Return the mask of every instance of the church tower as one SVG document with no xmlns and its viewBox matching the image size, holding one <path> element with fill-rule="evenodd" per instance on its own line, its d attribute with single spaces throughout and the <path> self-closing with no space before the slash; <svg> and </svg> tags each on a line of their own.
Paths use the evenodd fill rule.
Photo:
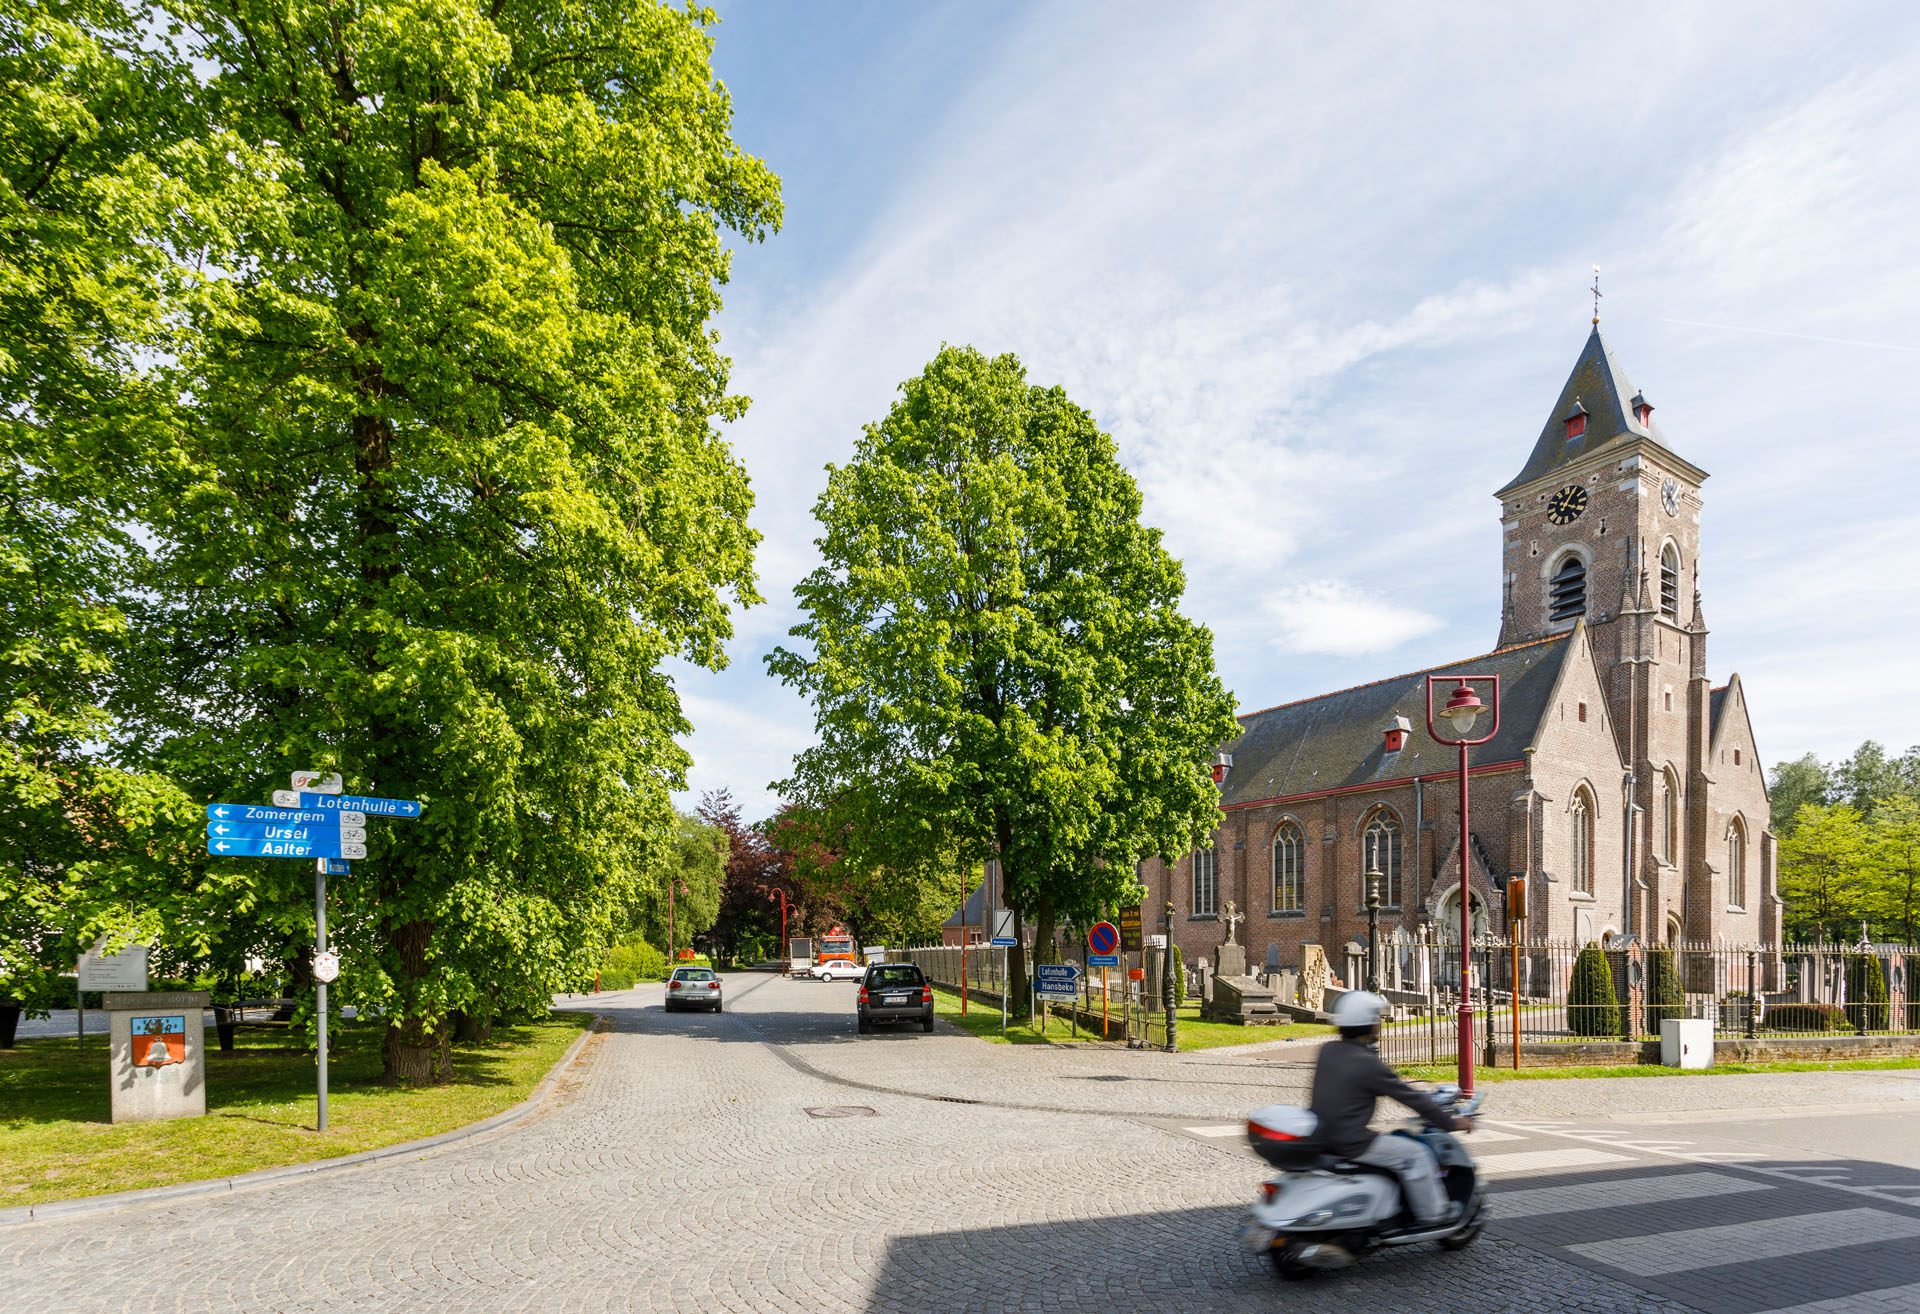
<svg viewBox="0 0 1920 1314">
<path fill-rule="evenodd" d="M 1523 469 L 1499 491 L 1503 527 L 1503 615 L 1499 644 L 1504 646 L 1561 633 L 1584 621 L 1626 770 L 1619 798 L 1633 832 L 1631 918 L 1633 932 L 1657 940 L 1706 934 L 1711 905 L 1689 895 L 1707 869 L 1707 767 L 1711 695 L 1706 673 L 1705 628 L 1699 593 L 1700 490 L 1708 474 L 1670 449 L 1645 394 L 1629 382 L 1595 323 Z"/>
</svg>

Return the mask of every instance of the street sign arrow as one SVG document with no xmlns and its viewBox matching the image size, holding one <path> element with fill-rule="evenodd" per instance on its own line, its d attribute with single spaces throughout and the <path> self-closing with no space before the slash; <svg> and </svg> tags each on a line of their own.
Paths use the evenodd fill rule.
<svg viewBox="0 0 1920 1314">
<path fill-rule="evenodd" d="M 278 806 L 323 811 L 352 810 L 371 815 L 400 818 L 414 818 L 421 814 L 421 805 L 416 801 L 369 797 L 275 790 L 272 801 Z"/>
<path fill-rule="evenodd" d="M 235 823 L 214 821 L 208 823 L 206 830 L 209 836 L 227 839 L 277 839 L 295 841 L 310 840 L 325 843 L 364 843 L 367 837 L 365 827 L 332 824 L 286 825 L 270 823 Z"/>
<path fill-rule="evenodd" d="M 365 814 L 357 811 L 322 811 L 228 803 L 214 803 L 206 806 L 206 815 L 210 821 L 296 825 L 365 826 Z"/>
<path fill-rule="evenodd" d="M 315 841 L 290 841 L 259 839 L 225 839 L 209 836 L 207 848 L 209 853 L 218 856 L 255 857 L 338 858 L 366 858 L 365 843 L 351 842 L 326 843 Z"/>
</svg>

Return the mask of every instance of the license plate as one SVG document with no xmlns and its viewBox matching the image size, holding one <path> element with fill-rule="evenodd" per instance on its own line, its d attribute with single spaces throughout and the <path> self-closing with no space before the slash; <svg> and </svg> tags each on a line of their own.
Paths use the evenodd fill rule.
<svg viewBox="0 0 1920 1314">
<path fill-rule="evenodd" d="M 907 1003 L 909 999 L 908 994 L 894 994 L 883 996 L 883 1003 L 886 1005 L 902 1005 Z"/>
</svg>

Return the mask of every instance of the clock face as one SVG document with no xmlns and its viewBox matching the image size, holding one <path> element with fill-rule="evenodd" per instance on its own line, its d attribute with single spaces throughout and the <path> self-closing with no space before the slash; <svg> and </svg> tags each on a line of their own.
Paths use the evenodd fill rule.
<svg viewBox="0 0 1920 1314">
<path fill-rule="evenodd" d="M 1663 482 L 1661 488 L 1661 499 L 1663 507 L 1668 515 L 1677 515 L 1679 506 L 1679 487 L 1675 478 L 1669 476 Z"/>
<path fill-rule="evenodd" d="M 1584 487 L 1575 484 L 1566 486 L 1555 493 L 1548 502 L 1547 519 L 1554 525 L 1566 525 L 1577 519 L 1588 506 L 1588 493 Z"/>
</svg>

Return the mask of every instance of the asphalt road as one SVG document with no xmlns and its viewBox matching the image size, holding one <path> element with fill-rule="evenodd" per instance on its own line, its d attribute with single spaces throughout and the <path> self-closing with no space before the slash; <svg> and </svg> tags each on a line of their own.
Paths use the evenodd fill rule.
<svg viewBox="0 0 1920 1314">
<path fill-rule="evenodd" d="M 986 1045 L 953 1031 L 854 1034 L 851 986 L 731 976 L 725 1014 L 664 1014 L 658 986 L 598 999 L 612 1029 L 592 1042 L 544 1115 L 429 1156 L 247 1190 L 0 1229 L 0 1310 L 13 1311 L 858 1311 L 1177 1311 L 1704 1310 L 1718 1314 L 1882 1312 L 1920 1307 L 1920 1080 L 1667 1079 L 1664 1101 L 1622 1081 L 1496 1086 L 1489 1124 L 1474 1143 L 1494 1182 L 1495 1226 L 1460 1255 L 1417 1247 L 1309 1284 L 1279 1284 L 1234 1242 L 1234 1227 L 1262 1169 L 1237 1141 L 1244 1110 L 1299 1089 L 1311 1049 L 1279 1046 L 1187 1056 Z M 1714 1109 L 1716 1088 L 1750 1108 Z M 1531 1112 L 1501 1117 L 1503 1101 Z"/>
</svg>

